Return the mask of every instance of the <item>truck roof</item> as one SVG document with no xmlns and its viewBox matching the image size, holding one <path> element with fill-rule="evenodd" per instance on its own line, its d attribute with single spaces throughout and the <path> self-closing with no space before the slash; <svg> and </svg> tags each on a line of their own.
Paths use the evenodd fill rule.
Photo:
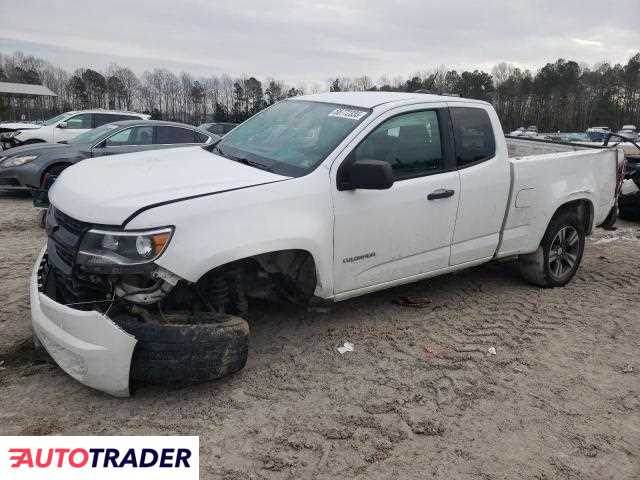
<svg viewBox="0 0 640 480">
<path fill-rule="evenodd" d="M 415 101 L 422 103 L 430 103 L 446 101 L 453 102 L 472 102 L 486 105 L 485 101 L 466 99 L 458 97 L 419 93 L 387 92 L 326 92 L 296 97 L 291 100 L 299 100 L 312 101 L 337 104 L 365 108 L 373 108 L 385 104 L 404 103 Z"/>
</svg>

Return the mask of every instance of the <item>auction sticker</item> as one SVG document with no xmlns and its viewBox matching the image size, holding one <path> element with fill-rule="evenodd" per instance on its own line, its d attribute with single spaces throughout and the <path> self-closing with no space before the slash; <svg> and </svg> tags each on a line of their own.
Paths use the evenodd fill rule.
<svg viewBox="0 0 640 480">
<path fill-rule="evenodd" d="M 336 108 L 327 115 L 331 117 L 336 117 L 354 120 L 360 120 L 369 112 L 355 109 Z"/>
<path fill-rule="evenodd" d="M 110 479 L 127 480 L 131 479 L 178 480 L 199 480 L 199 437 L 195 436 L 0 436 L 0 479 L 23 480 L 95 480 Z"/>
</svg>

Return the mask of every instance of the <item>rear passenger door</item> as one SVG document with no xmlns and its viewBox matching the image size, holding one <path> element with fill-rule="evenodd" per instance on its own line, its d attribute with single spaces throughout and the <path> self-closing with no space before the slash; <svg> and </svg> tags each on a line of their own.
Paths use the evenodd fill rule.
<svg viewBox="0 0 640 480">
<path fill-rule="evenodd" d="M 388 114 L 374 127 L 370 127 L 364 137 L 343 161 L 335 174 L 337 184 L 334 189 L 334 292 L 340 294 L 369 287 L 373 289 L 378 286 L 445 268 L 449 266 L 450 248 L 458 205 L 459 185 L 458 173 L 453 164 L 453 154 L 448 129 L 449 122 L 447 109 L 434 105 L 419 111 L 414 105 Z M 389 190 L 337 189 L 344 171 L 348 171 L 348 163 L 362 159 L 386 161 L 392 166 L 395 182 Z"/>
<path fill-rule="evenodd" d="M 492 108 L 475 103 L 461 103 L 450 103 L 450 111 L 453 129 L 456 165 L 460 175 L 460 201 L 454 234 L 451 255 L 451 265 L 458 265 L 492 257 L 498 245 L 500 232 L 506 209 L 510 185 L 510 175 L 504 143 L 496 141 L 495 134 L 499 121 Z"/>
</svg>

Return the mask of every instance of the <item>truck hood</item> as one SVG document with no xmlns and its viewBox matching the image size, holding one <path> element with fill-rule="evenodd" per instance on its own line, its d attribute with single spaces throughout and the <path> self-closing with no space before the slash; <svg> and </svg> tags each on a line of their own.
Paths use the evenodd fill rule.
<svg viewBox="0 0 640 480">
<path fill-rule="evenodd" d="M 119 155 L 114 157 L 100 157 L 89 159 L 67 168 L 55 182 L 49 194 L 51 203 L 67 215 L 84 222 L 107 225 L 120 225 L 137 210 L 158 203 L 177 200 L 188 197 L 263 184 L 288 178 L 236 162 L 214 154 L 200 147 L 183 147 Z"/>
</svg>

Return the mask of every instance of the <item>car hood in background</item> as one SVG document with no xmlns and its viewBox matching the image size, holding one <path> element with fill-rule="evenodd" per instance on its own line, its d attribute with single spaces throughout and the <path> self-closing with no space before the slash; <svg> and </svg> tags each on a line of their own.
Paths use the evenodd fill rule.
<svg viewBox="0 0 640 480">
<path fill-rule="evenodd" d="M 25 155 L 42 155 L 54 151 L 58 152 L 62 149 L 67 149 L 71 146 L 65 144 L 49 143 L 35 143 L 26 145 L 14 147 L 6 150 L 0 151 L 0 157 L 4 158 Z"/>
<path fill-rule="evenodd" d="M 28 123 L 15 122 L 11 123 L 4 123 L 0 124 L 0 129 L 13 130 L 18 130 L 37 129 L 42 127 L 42 125 Z"/>
<path fill-rule="evenodd" d="M 236 162 L 214 154 L 200 147 L 184 147 L 172 149 L 158 150 L 119 155 L 115 157 L 88 159 L 66 169 L 54 184 L 49 195 L 52 204 L 66 214 L 80 221 L 106 225 L 121 225 L 128 217 L 141 208 L 154 204 L 194 196 L 256 185 L 289 178 Z"/>
</svg>

